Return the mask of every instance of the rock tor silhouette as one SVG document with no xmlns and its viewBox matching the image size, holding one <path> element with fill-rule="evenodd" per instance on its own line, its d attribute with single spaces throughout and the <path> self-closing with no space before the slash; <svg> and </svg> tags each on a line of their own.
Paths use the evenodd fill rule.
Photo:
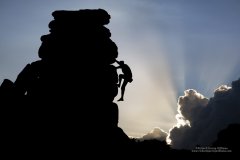
<svg viewBox="0 0 240 160">
<path fill-rule="evenodd" d="M 110 16 L 104 9 L 95 9 L 87 10 L 67 11 L 55 11 L 52 13 L 54 20 L 49 23 L 50 33 L 41 37 L 42 42 L 38 53 L 40 60 L 27 65 L 18 76 L 15 82 L 5 79 L 0 88 L 1 104 L 4 115 L 4 125 L 3 130 L 4 140 L 3 144 L 7 147 L 15 146 L 27 150 L 33 150 L 37 152 L 49 152 L 54 150 L 59 152 L 75 151 L 100 150 L 109 151 L 110 149 L 118 152 L 126 151 L 130 141 L 128 137 L 118 125 L 118 105 L 112 101 L 118 93 L 118 76 L 116 68 L 111 64 L 115 62 L 118 55 L 118 49 L 116 44 L 110 39 L 111 35 L 110 31 L 104 25 L 109 24 Z"/>
</svg>

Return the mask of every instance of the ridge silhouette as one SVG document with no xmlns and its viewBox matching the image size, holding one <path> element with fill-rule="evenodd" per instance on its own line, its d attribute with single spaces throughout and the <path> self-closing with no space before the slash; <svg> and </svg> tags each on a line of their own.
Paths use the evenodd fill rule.
<svg viewBox="0 0 240 160">
<path fill-rule="evenodd" d="M 110 30 L 104 26 L 108 24 L 110 20 L 110 15 L 102 9 L 87 10 L 69 11 L 62 10 L 52 12 L 54 19 L 49 23 L 50 33 L 41 37 L 42 44 L 39 49 L 38 54 L 41 59 L 26 65 L 26 66 L 19 74 L 15 82 L 5 79 L 0 88 L 1 103 L 4 104 L 4 117 L 5 121 L 3 130 L 4 138 L 4 145 L 9 147 L 13 146 L 28 150 L 49 151 L 55 150 L 59 152 L 63 152 L 83 149 L 83 151 L 92 150 L 116 150 L 116 152 L 126 151 L 130 143 L 130 139 L 128 137 L 118 125 L 118 105 L 112 102 L 118 93 L 118 76 L 116 68 L 113 64 L 118 56 L 118 49 L 116 44 L 110 39 L 111 35 Z"/>
</svg>

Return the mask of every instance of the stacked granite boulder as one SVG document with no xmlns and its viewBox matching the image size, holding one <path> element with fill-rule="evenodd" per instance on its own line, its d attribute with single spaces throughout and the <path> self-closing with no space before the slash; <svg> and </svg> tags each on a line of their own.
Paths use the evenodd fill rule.
<svg viewBox="0 0 240 160">
<path fill-rule="evenodd" d="M 110 39 L 111 35 L 110 30 L 103 25 L 109 24 L 110 16 L 105 10 L 99 9 L 94 10 L 62 11 L 56 11 L 52 13 L 54 20 L 49 23 L 50 33 L 41 37 L 42 44 L 39 49 L 39 56 L 41 60 L 28 64 L 18 76 L 14 83 L 5 79 L 0 89 L 0 95 L 5 108 L 6 128 L 6 136 L 11 143 L 24 144 L 31 146 L 44 146 L 44 148 L 61 148 L 62 150 L 71 149 L 78 147 L 87 146 L 97 148 L 102 147 L 103 144 L 109 148 L 120 147 L 125 148 L 129 141 L 128 137 L 124 133 L 118 126 L 118 106 L 113 101 L 118 92 L 118 75 L 113 64 L 118 55 L 117 45 Z"/>
</svg>

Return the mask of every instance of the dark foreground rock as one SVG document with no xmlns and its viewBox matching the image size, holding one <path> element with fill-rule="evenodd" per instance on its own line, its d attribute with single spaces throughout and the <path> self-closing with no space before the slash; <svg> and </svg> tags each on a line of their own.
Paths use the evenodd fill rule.
<svg viewBox="0 0 240 160">
<path fill-rule="evenodd" d="M 3 126 L 2 130 L 3 144 L 6 149 L 9 148 L 21 149 L 25 152 L 34 152 L 43 153 L 56 151 L 60 153 L 71 151 L 82 153 L 86 151 L 102 151 L 108 153 L 110 150 L 118 152 L 127 151 L 130 141 L 128 137 L 118 125 L 118 105 L 112 102 L 118 93 L 118 75 L 115 66 L 112 65 L 115 61 L 118 55 L 118 49 L 115 43 L 110 39 L 111 33 L 104 25 L 108 24 L 111 16 L 105 11 L 101 9 L 95 10 L 63 11 L 56 11 L 52 13 L 54 20 L 49 23 L 50 33 L 41 37 L 42 44 L 39 49 L 39 53 L 40 60 L 26 65 L 26 66 L 18 76 L 15 82 L 5 79 L 0 88 L 1 109 L 3 114 Z"/>
</svg>

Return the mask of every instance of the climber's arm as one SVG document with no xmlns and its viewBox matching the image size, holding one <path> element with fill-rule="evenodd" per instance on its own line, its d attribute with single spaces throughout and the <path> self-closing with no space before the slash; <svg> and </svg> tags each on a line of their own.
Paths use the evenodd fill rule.
<svg viewBox="0 0 240 160">
<path fill-rule="evenodd" d="M 121 66 L 117 66 L 119 67 L 116 67 L 116 69 L 121 69 Z"/>
</svg>

